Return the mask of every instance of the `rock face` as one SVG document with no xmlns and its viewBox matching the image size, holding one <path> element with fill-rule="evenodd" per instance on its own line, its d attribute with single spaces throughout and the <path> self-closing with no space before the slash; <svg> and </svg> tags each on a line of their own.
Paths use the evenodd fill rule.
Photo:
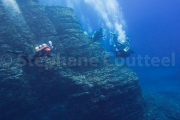
<svg viewBox="0 0 180 120">
<path fill-rule="evenodd" d="M 40 6 L 37 0 L 16 0 L 14 6 L 9 3 L 3 2 L 6 0 L 0 0 L 0 40 L 1 56 L 0 79 L 0 119 L 20 119 L 27 120 L 25 119 L 62 120 L 139 120 L 142 118 L 143 114 L 141 90 L 138 83 L 138 77 L 133 71 L 125 67 L 113 65 L 113 61 L 104 50 L 102 45 L 97 42 L 91 44 L 88 36 L 84 34 L 82 27 L 72 9 L 58 6 Z M 22 61 L 18 59 L 17 55 L 6 53 L 6 50 L 14 50 L 27 52 L 28 54 L 32 54 L 36 45 L 48 42 L 50 39 L 56 47 L 55 51 L 53 53 L 53 58 L 43 58 L 40 62 L 40 64 L 32 65 L 30 64 L 22 65 Z"/>
</svg>

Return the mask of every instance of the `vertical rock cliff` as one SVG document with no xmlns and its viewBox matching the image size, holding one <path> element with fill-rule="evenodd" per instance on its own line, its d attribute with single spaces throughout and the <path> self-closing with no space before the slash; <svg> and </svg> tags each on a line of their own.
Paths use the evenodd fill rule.
<svg viewBox="0 0 180 120">
<path fill-rule="evenodd" d="M 140 120 L 143 115 L 141 90 L 138 81 L 138 77 L 131 69 L 113 65 L 113 62 L 103 48 L 101 44 L 97 42 L 90 44 L 90 40 L 88 36 L 84 34 L 82 27 L 72 9 L 58 6 L 43 6 L 39 4 L 37 0 L 17 0 L 12 3 L 8 3 L 4 0 L 0 0 L 0 44 L 1 52 L 0 83 L 0 119 L 37 119 L 54 120 L 58 119 L 65 120 Z M 18 55 L 6 53 L 6 50 L 12 50 L 23 51 L 29 54 L 33 54 L 35 45 L 48 42 L 50 39 L 55 46 L 56 50 L 53 53 L 53 58 L 43 58 L 41 64 L 43 66 L 31 65 L 22 66 L 22 61 L 18 60 Z"/>
</svg>

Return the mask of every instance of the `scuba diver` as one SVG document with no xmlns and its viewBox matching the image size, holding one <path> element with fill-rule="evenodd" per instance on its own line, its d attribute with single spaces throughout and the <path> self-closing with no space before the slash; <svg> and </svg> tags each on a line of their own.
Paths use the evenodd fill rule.
<svg viewBox="0 0 180 120">
<path fill-rule="evenodd" d="M 47 56 L 48 57 L 52 57 L 51 54 L 53 48 L 52 43 L 53 42 L 49 41 L 49 45 L 45 44 L 40 45 L 35 48 L 36 51 L 34 55 L 30 58 L 27 57 L 30 56 L 26 53 L 21 51 L 14 51 L 8 50 L 7 52 L 15 54 L 21 54 L 21 59 L 23 59 L 27 62 L 30 63 L 28 62 L 33 63 L 34 63 L 37 58 Z"/>
<path fill-rule="evenodd" d="M 117 59 L 118 58 L 126 58 L 130 56 L 131 54 L 136 53 L 131 49 L 130 48 L 130 40 L 127 36 L 125 41 L 120 43 L 118 40 L 118 36 L 117 35 L 113 33 L 114 34 L 110 33 L 112 34 L 110 40 L 111 51 L 115 53 Z"/>
<path fill-rule="evenodd" d="M 132 49 L 131 50 L 129 46 L 124 47 L 126 48 L 121 47 L 122 44 L 118 44 L 118 46 L 117 44 L 115 50 L 110 50 L 113 52 L 115 52 L 116 58 L 126 58 L 130 56 L 131 54 L 135 53 Z M 124 49 L 119 49 L 119 48 L 123 48 Z"/>
<path fill-rule="evenodd" d="M 118 40 L 118 36 L 114 33 L 113 32 L 109 32 L 110 34 L 110 41 L 109 41 L 111 48 L 116 48 L 120 50 L 126 48 L 130 46 L 130 40 L 127 36 L 124 41 L 121 42 L 121 40 Z"/>
<path fill-rule="evenodd" d="M 36 59 L 37 58 L 41 57 L 46 56 L 49 58 L 49 57 L 53 57 L 51 55 L 52 48 L 53 49 L 52 43 L 53 42 L 49 41 L 49 45 L 45 44 L 40 45 L 35 48 L 36 52 L 33 56 L 31 60 L 31 62 L 34 62 Z"/>
<path fill-rule="evenodd" d="M 91 38 L 92 40 L 92 42 L 96 42 L 100 40 L 105 38 L 105 35 L 103 35 L 103 29 L 101 27 L 99 30 L 95 31 Z"/>
</svg>

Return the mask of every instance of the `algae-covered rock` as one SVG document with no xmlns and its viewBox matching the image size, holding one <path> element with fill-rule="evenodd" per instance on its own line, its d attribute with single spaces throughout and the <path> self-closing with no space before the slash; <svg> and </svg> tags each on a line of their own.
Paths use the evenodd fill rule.
<svg viewBox="0 0 180 120">
<path fill-rule="evenodd" d="M 21 12 L 13 16 L 4 4 L 0 4 L 0 40 L 1 55 L 2 59 L 1 58 L 0 79 L 0 119 L 39 119 L 56 120 L 56 119 L 69 120 L 140 120 L 143 114 L 141 90 L 138 81 L 137 75 L 130 69 L 123 66 L 115 66 L 113 61 L 109 55 L 106 52 L 101 44 L 97 42 L 91 43 L 89 36 L 85 35 L 82 27 L 72 9 L 58 6 L 42 6 L 35 0 L 16 0 L 17 3 Z M 29 54 L 34 53 L 34 47 L 38 44 L 49 42 L 47 41 L 51 40 L 56 48 L 53 53 L 53 57 L 49 59 L 45 57 L 38 64 L 28 64 L 22 66 L 22 61 L 18 60 L 18 55 L 6 53 L 6 50 L 14 50 L 23 51 Z"/>
</svg>

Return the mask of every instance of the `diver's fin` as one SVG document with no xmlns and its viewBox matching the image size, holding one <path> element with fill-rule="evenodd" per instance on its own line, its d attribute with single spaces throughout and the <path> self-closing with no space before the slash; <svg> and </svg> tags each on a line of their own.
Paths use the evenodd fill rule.
<svg viewBox="0 0 180 120">
<path fill-rule="evenodd" d="M 20 54 L 24 52 L 20 51 L 17 51 L 7 50 L 6 52 L 14 54 Z"/>
</svg>

